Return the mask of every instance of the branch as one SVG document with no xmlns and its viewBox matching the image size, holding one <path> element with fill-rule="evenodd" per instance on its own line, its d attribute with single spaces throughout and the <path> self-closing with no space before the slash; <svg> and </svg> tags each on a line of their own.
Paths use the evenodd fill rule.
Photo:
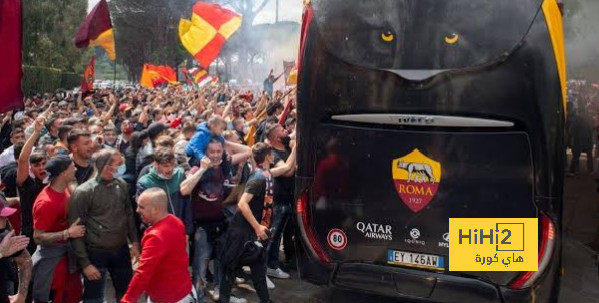
<svg viewBox="0 0 599 303">
<path fill-rule="evenodd" d="M 256 9 L 257 10 L 253 12 L 254 15 L 258 14 L 266 5 L 270 0 L 263 0 L 263 1 L 260 6 Z"/>
<path fill-rule="evenodd" d="M 241 5 L 239 5 L 239 2 L 235 2 L 230 4 L 237 13 L 243 13 Z"/>
</svg>

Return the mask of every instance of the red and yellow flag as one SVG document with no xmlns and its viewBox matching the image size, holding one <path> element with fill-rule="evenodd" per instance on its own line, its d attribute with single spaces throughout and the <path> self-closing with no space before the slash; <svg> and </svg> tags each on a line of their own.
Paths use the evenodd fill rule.
<svg viewBox="0 0 599 303">
<path fill-rule="evenodd" d="M 212 76 L 211 81 L 211 86 L 215 86 L 217 85 L 219 81 L 219 77 L 215 76 Z"/>
<path fill-rule="evenodd" d="M 195 83 L 199 83 L 206 79 L 209 75 L 207 70 L 202 68 L 195 67 L 191 69 L 190 68 L 189 72 L 195 82 Z"/>
<path fill-rule="evenodd" d="M 93 86 L 95 77 L 94 70 L 95 60 L 95 56 L 92 56 L 92 57 L 89 64 L 86 68 L 84 72 L 81 86 L 80 91 L 83 93 L 85 93 L 93 90 Z"/>
<path fill-rule="evenodd" d="M 289 85 L 293 85 L 297 84 L 298 69 L 297 65 L 298 64 L 294 65 L 290 71 L 288 76 L 286 80 L 286 84 Z"/>
<path fill-rule="evenodd" d="M 156 66 L 149 64 L 144 64 L 140 81 L 141 86 L 149 88 L 153 88 L 162 84 L 167 83 L 173 84 L 177 84 L 177 77 L 175 71 L 171 67 L 167 66 Z"/>
<path fill-rule="evenodd" d="M 196 59 L 202 67 L 207 68 L 215 60 L 224 44 L 241 25 L 242 19 L 241 15 L 229 10 L 223 8 L 216 4 L 201 2 L 194 4 L 191 20 L 181 19 L 179 25 L 179 35 L 183 45 Z"/>
<path fill-rule="evenodd" d="M 89 46 L 99 46 L 105 49 L 110 60 L 114 61 L 116 57 L 115 52 L 115 46 L 113 29 L 110 17 L 108 6 L 106 0 L 101 0 L 87 16 L 77 31 L 75 37 L 75 47 L 82 48 Z"/>
</svg>

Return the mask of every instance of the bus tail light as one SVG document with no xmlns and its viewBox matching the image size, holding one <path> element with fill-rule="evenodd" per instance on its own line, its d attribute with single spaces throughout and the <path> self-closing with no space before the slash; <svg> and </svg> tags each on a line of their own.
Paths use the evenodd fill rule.
<svg viewBox="0 0 599 303">
<path fill-rule="evenodd" d="M 541 213 L 541 237 L 539 247 L 538 259 L 539 265 L 537 271 L 523 272 L 511 282 L 509 283 L 509 287 L 513 289 L 521 289 L 529 287 L 539 278 L 549 265 L 555 243 L 555 227 L 551 219 L 546 215 Z"/>
<path fill-rule="evenodd" d="M 312 227 L 310 223 L 308 211 L 308 195 L 306 190 L 300 196 L 297 202 L 296 209 L 298 217 L 301 219 L 300 229 L 303 237 L 309 244 L 309 248 L 313 254 L 313 255 L 317 256 L 320 261 L 324 263 L 330 263 L 331 259 L 322 248 L 316 238 Z"/>
</svg>

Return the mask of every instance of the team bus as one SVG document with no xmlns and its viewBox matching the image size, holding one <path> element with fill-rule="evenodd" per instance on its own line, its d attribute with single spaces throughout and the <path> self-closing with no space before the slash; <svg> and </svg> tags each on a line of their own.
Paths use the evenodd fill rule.
<svg viewBox="0 0 599 303">
<path fill-rule="evenodd" d="M 561 13 L 555 0 L 376 0 L 360 1 L 338 0 L 313 0 L 305 6 L 301 33 L 297 103 L 298 151 L 296 178 L 296 200 L 301 277 L 317 283 L 397 297 L 436 302 L 546 302 L 556 300 L 561 274 L 561 216 L 565 149 L 562 130 L 565 118 L 565 64 Z M 539 218 L 538 272 L 450 272 L 448 218 Z"/>
</svg>

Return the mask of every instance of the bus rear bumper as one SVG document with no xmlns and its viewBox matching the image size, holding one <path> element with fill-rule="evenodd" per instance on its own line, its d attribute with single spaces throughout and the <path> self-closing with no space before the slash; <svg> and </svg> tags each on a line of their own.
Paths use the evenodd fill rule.
<svg viewBox="0 0 599 303">
<path fill-rule="evenodd" d="M 406 298 L 426 302 L 496 302 L 500 303 L 515 302 L 539 302 L 539 298 L 532 289 L 514 290 L 476 279 L 407 269 L 360 263 L 345 263 L 338 266 L 330 281 L 331 285 L 340 288 L 377 294 L 391 297 Z"/>
</svg>

